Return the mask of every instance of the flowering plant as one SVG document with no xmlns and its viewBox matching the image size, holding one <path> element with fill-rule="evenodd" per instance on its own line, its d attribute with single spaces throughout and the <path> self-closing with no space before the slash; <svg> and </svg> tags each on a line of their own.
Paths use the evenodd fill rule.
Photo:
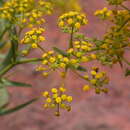
<svg viewBox="0 0 130 130">
<path fill-rule="evenodd" d="M 69 77 L 68 72 L 71 71 L 76 74 L 82 79 L 86 81 L 86 84 L 82 88 L 83 91 L 87 92 L 93 89 L 96 94 L 104 93 L 108 93 L 108 88 L 105 86 L 109 83 L 109 79 L 106 72 L 101 71 L 97 66 L 93 66 L 89 71 L 85 66 L 90 62 L 95 61 L 99 61 L 101 64 L 111 66 L 118 63 L 123 67 L 123 62 L 130 64 L 124 56 L 126 49 L 129 49 L 130 45 L 130 10 L 122 3 L 128 0 L 107 0 L 109 4 L 117 8 L 115 8 L 110 10 L 105 7 L 101 10 L 97 10 L 94 15 L 99 17 L 102 20 L 112 22 L 111 27 L 109 27 L 102 39 L 94 38 L 90 38 L 79 32 L 81 27 L 88 24 L 88 20 L 85 14 L 81 12 L 77 11 L 70 11 L 60 16 L 58 20 L 58 26 L 63 33 L 67 33 L 70 37 L 66 49 L 61 49 L 53 46 L 51 50 L 45 50 L 44 45 L 45 38 L 43 35 L 45 32 L 44 25 L 43 23 L 45 22 L 44 15 L 51 15 L 53 10 L 52 6 L 52 2 L 45 1 L 41 0 L 36 1 L 34 0 L 9 0 L 1 3 L 0 12 L 0 16 L 1 30 L 0 35 L 1 45 L 1 49 L 8 42 L 10 43 L 9 50 L 7 54 L 3 60 L 0 66 L 0 115 L 4 115 L 15 111 L 20 109 L 37 100 L 39 98 L 35 98 L 25 103 L 20 105 L 13 108 L 7 109 L 7 105 L 9 101 L 9 97 L 8 92 L 6 86 L 13 86 L 30 87 L 29 84 L 13 81 L 7 77 L 7 73 L 13 68 L 18 65 L 21 64 L 37 62 L 36 71 L 39 71 L 44 78 L 50 75 L 51 73 L 56 72 L 61 76 L 62 80 L 61 84 L 57 88 L 53 88 L 49 91 L 41 92 L 44 99 L 44 103 L 43 105 L 45 109 L 51 108 L 55 109 L 55 115 L 58 116 L 60 115 L 60 109 L 71 110 L 71 102 L 73 101 L 73 97 L 67 94 L 67 90 L 65 84 L 65 79 L 68 75 Z M 28 56 L 30 52 L 35 49 L 40 49 L 42 53 L 40 58 L 22 58 Z M 126 75 L 130 75 L 130 70 L 126 69 Z M 21 49 L 20 46 L 24 46 L 24 49 Z M 28 31 L 24 30 L 28 28 Z"/>
</svg>

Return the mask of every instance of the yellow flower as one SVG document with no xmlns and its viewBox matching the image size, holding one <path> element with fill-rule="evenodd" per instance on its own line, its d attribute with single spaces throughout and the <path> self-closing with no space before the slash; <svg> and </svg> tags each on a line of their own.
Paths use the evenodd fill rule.
<svg viewBox="0 0 130 130">
<path fill-rule="evenodd" d="M 60 103 L 60 107 L 63 109 L 67 108 L 66 107 L 66 105 L 62 103 L 61 105 Z"/>
<path fill-rule="evenodd" d="M 85 56 L 82 56 L 81 59 L 82 62 L 88 62 L 89 60 L 89 58 Z"/>
<path fill-rule="evenodd" d="M 66 64 L 67 63 L 69 62 L 69 59 L 66 57 L 64 57 L 63 60 Z"/>
<path fill-rule="evenodd" d="M 46 101 L 47 103 L 51 103 L 52 102 L 51 98 L 47 98 Z"/>
<path fill-rule="evenodd" d="M 94 76 L 98 73 L 95 71 L 91 71 L 91 75 L 95 75 Z"/>
<path fill-rule="evenodd" d="M 106 14 L 109 18 L 110 15 L 111 17 L 112 11 L 108 11 Z"/>
<path fill-rule="evenodd" d="M 48 97 L 49 95 L 48 91 L 43 92 L 42 94 L 44 97 Z"/>
<path fill-rule="evenodd" d="M 73 99 L 72 96 L 68 96 L 67 99 L 68 102 L 72 102 Z"/>
<path fill-rule="evenodd" d="M 52 64 L 53 63 L 57 60 L 53 57 L 50 57 L 49 60 Z"/>
<path fill-rule="evenodd" d="M 76 55 L 77 57 L 81 57 L 82 55 L 82 53 L 81 52 L 77 52 Z"/>
<path fill-rule="evenodd" d="M 81 43 L 79 41 L 75 41 L 74 43 L 75 45 L 79 45 Z"/>
<path fill-rule="evenodd" d="M 78 15 L 77 18 L 77 19 L 81 20 L 82 18 L 82 17 Z"/>
<path fill-rule="evenodd" d="M 42 63 L 44 65 L 45 65 L 49 62 L 47 60 L 43 60 Z"/>
<path fill-rule="evenodd" d="M 87 75 L 82 76 L 85 78 L 83 79 L 87 79 L 85 80 L 89 79 L 89 76 Z"/>
<path fill-rule="evenodd" d="M 70 63 L 75 64 L 77 63 L 77 60 L 76 59 L 72 59 L 71 58 Z"/>
<path fill-rule="evenodd" d="M 95 78 L 96 77 L 98 79 L 102 78 L 103 77 L 103 73 L 99 72 L 101 73 L 96 74 Z"/>
<path fill-rule="evenodd" d="M 56 94 L 55 92 L 52 96 L 53 98 L 57 98 L 58 96 L 57 92 Z"/>
<path fill-rule="evenodd" d="M 28 50 L 22 50 L 22 54 L 25 55 L 29 54 L 28 53 Z"/>
<path fill-rule="evenodd" d="M 31 46 L 33 47 L 31 48 L 38 48 L 37 44 L 35 43 L 34 42 Z"/>
<path fill-rule="evenodd" d="M 62 96 L 61 94 L 61 98 L 63 101 L 67 99 L 67 95 L 63 94 Z"/>
<path fill-rule="evenodd" d="M 90 55 L 92 59 L 96 59 L 98 57 L 94 54 L 92 54 Z"/>
<path fill-rule="evenodd" d="M 56 103 L 61 103 L 62 99 L 61 101 L 61 97 L 58 97 L 55 99 Z"/>
<path fill-rule="evenodd" d="M 64 93 L 66 90 L 65 88 L 61 87 L 60 86 L 59 90 Z"/>
<path fill-rule="evenodd" d="M 41 41 L 45 41 L 45 37 L 41 36 L 39 36 L 39 40 Z"/>
<path fill-rule="evenodd" d="M 92 79 L 91 81 L 90 79 L 90 83 L 94 85 L 96 84 L 97 80 L 96 79 Z"/>
<path fill-rule="evenodd" d="M 90 86 L 88 85 L 84 85 L 83 87 L 83 91 L 89 91 L 90 90 Z"/>
<path fill-rule="evenodd" d="M 48 72 L 44 72 L 41 74 L 45 77 L 46 77 L 50 74 Z"/>
<path fill-rule="evenodd" d="M 48 104 L 44 104 L 43 106 L 44 108 L 48 108 L 50 106 Z"/>
<path fill-rule="evenodd" d="M 71 48 L 66 52 L 70 54 L 75 50 L 72 48 Z"/>
<path fill-rule="evenodd" d="M 73 23 L 73 19 L 71 18 L 70 17 L 67 21 L 67 23 L 71 25 Z"/>
<path fill-rule="evenodd" d="M 60 63 L 60 67 L 62 68 L 65 68 L 66 66 L 66 64 L 64 63 Z"/>
<path fill-rule="evenodd" d="M 48 51 L 48 54 L 51 55 L 55 52 L 53 51 Z"/>
<path fill-rule="evenodd" d="M 64 26 L 64 22 L 62 21 L 60 21 L 58 25 L 59 27 L 63 27 Z"/>
<path fill-rule="evenodd" d="M 47 52 L 46 54 L 45 52 L 42 56 L 42 58 L 44 58 L 48 56 Z"/>
<path fill-rule="evenodd" d="M 57 93 L 59 91 L 55 88 L 52 88 L 51 91 L 53 93 Z"/>
<path fill-rule="evenodd" d="M 32 39 L 35 40 L 37 40 L 37 36 L 36 35 L 32 35 Z"/>
<path fill-rule="evenodd" d="M 24 23 L 28 21 L 24 18 L 23 20 L 22 18 L 22 23 Z"/>
<path fill-rule="evenodd" d="M 75 25 L 76 28 L 79 29 L 81 25 L 79 25 L 81 24 L 77 22 Z"/>
<path fill-rule="evenodd" d="M 58 53 L 57 58 L 62 59 L 63 57 L 60 53 L 59 55 Z"/>
</svg>

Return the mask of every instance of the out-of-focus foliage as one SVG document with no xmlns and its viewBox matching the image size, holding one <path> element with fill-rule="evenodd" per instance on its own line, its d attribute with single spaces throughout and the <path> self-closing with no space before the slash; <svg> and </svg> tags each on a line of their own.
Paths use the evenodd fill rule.
<svg viewBox="0 0 130 130">
<path fill-rule="evenodd" d="M 54 7 L 54 9 L 57 9 L 54 11 L 60 11 L 62 13 L 69 11 L 81 11 L 82 10 L 79 0 L 46 0 L 52 3 Z"/>
</svg>

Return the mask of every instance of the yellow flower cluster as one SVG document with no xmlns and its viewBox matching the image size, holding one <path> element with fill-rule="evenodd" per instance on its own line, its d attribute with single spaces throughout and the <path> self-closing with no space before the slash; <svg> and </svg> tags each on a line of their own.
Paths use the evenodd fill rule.
<svg viewBox="0 0 130 130">
<path fill-rule="evenodd" d="M 105 7 L 101 10 L 97 10 L 94 14 L 94 15 L 98 16 L 102 19 L 104 20 L 105 19 L 111 18 L 112 12 L 113 11 L 109 10 Z"/>
<path fill-rule="evenodd" d="M 91 61 L 91 60 L 95 60 L 96 59 L 96 55 L 93 53 L 89 53 L 92 51 L 93 47 L 94 47 L 92 43 L 82 40 L 76 40 L 75 42 L 74 40 L 73 47 L 73 48 L 68 49 L 67 52 L 69 55 L 75 57 L 79 63 Z"/>
<path fill-rule="evenodd" d="M 62 88 L 63 84 L 62 86 L 57 89 L 58 88 L 53 88 L 52 87 L 51 92 L 45 91 L 42 93 L 42 95 L 45 99 L 46 98 L 45 102 L 43 106 L 45 107 L 43 108 L 52 108 L 56 109 L 55 115 L 58 116 L 60 116 L 60 109 L 64 109 L 68 111 L 72 110 L 71 109 L 70 103 L 71 103 L 73 99 L 72 100 L 72 96 L 70 96 L 66 94 L 65 95 L 66 90 L 63 86 Z"/>
<path fill-rule="evenodd" d="M 54 51 L 49 51 L 45 53 L 42 55 L 43 60 L 41 65 L 39 65 L 36 69 L 36 71 L 43 71 L 42 75 L 46 77 L 46 75 L 47 77 L 50 71 L 55 71 L 57 69 L 65 69 L 68 65 L 68 67 L 71 66 L 75 67 L 79 66 L 79 63 L 77 59 L 72 58 L 64 56 L 63 55 L 54 53 Z"/>
<path fill-rule="evenodd" d="M 122 23 L 128 19 L 130 19 L 130 14 L 128 10 L 116 10 L 118 11 L 114 11 L 114 19 L 113 17 L 112 22 L 119 26 L 120 25 L 121 27 L 121 24 L 124 24 Z M 130 22 L 129 21 L 129 23 L 130 23 Z"/>
<path fill-rule="evenodd" d="M 38 48 L 39 43 L 43 42 L 45 39 L 44 35 L 43 37 L 42 34 L 45 30 L 43 29 L 45 28 L 33 28 L 33 29 L 27 32 L 26 32 L 24 37 L 21 41 L 22 44 L 27 44 L 31 45 L 32 48 Z"/>
<path fill-rule="evenodd" d="M 83 91 L 88 91 L 92 88 L 95 88 L 95 92 L 98 94 L 100 94 L 102 92 L 107 93 L 108 91 L 108 89 L 107 88 L 103 88 L 104 83 L 105 84 L 108 84 L 109 80 L 108 81 L 108 77 L 107 77 L 105 72 L 99 72 L 99 68 L 95 67 L 93 67 L 90 73 L 91 75 L 92 76 L 84 75 L 83 78 L 88 81 L 91 85 L 84 85 L 83 87 Z"/>
<path fill-rule="evenodd" d="M 58 24 L 59 27 L 66 30 L 69 29 L 67 30 L 72 30 L 72 27 L 74 31 L 75 31 L 79 30 L 81 26 L 87 24 L 88 22 L 87 18 L 86 18 L 85 14 L 81 14 L 81 13 L 75 11 L 71 11 L 71 12 L 63 14 L 63 15 L 59 17 Z"/>
<path fill-rule="evenodd" d="M 130 23 L 129 18 L 130 20 L 130 14 L 128 10 L 113 10 L 113 16 L 110 21 L 114 24 L 109 29 L 106 33 L 105 33 L 103 42 L 101 43 L 100 44 L 99 49 L 103 50 L 98 53 L 97 54 L 98 59 L 104 64 L 111 65 L 116 63 L 120 63 L 121 67 L 122 65 L 121 61 L 121 57 L 123 57 L 124 53 L 126 48 L 129 48 L 129 42 L 130 44 L 129 35 L 129 29 Z"/>
<path fill-rule="evenodd" d="M 6 19 L 7 20 L 20 26 L 20 27 L 24 27 L 25 25 L 31 27 L 34 25 L 43 23 L 45 20 L 42 18 L 44 14 L 50 14 L 52 9 L 51 4 L 48 2 L 46 2 L 42 0 L 38 0 L 38 2 L 37 2 L 34 0 L 10 0 L 6 2 L 5 2 L 3 6 L 0 9 L 0 18 Z"/>
</svg>

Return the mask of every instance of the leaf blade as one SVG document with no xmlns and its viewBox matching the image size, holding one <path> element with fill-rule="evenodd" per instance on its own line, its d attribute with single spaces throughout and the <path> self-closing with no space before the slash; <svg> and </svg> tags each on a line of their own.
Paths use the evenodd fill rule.
<svg viewBox="0 0 130 130">
<path fill-rule="evenodd" d="M 18 111 L 29 105 L 38 100 L 38 98 L 34 98 L 24 103 L 10 109 L 6 109 L 2 110 L 4 109 L 0 110 L 0 116 L 2 116 L 13 113 L 14 112 Z"/>
<path fill-rule="evenodd" d="M 3 78 L 2 81 L 4 85 L 9 86 L 22 87 L 32 87 L 32 85 L 30 84 L 25 83 L 21 82 L 13 81 Z"/>
</svg>

